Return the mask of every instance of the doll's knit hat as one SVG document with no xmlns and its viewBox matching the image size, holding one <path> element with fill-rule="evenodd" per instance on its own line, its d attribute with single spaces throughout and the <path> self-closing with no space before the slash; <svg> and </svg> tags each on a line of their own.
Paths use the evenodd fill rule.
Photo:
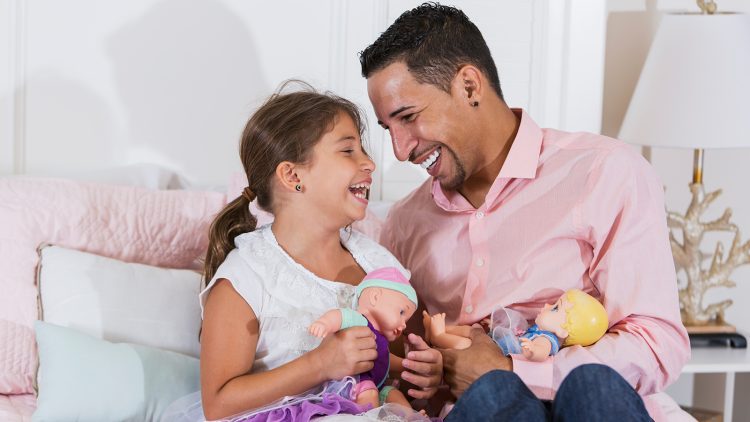
<svg viewBox="0 0 750 422">
<path fill-rule="evenodd" d="M 391 267 L 384 267 L 373 271 L 367 274 L 363 280 L 356 288 L 356 298 L 359 298 L 363 290 L 370 287 L 380 287 L 400 292 L 402 293 L 417 306 L 418 302 L 416 293 L 414 289 L 409 283 L 408 279 L 397 268 Z"/>
</svg>

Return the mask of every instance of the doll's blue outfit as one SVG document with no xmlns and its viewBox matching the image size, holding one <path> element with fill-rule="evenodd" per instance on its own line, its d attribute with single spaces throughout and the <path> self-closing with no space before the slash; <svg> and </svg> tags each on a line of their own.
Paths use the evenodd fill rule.
<svg viewBox="0 0 750 422">
<path fill-rule="evenodd" d="M 541 330 L 536 323 L 530 327 L 522 334 L 517 337 L 509 334 L 496 338 L 496 342 L 506 356 L 513 354 L 522 354 L 521 344 L 520 343 L 519 338 L 526 338 L 530 340 L 540 336 L 547 338 L 551 344 L 550 356 L 556 354 L 560 348 L 559 340 L 555 334 L 549 331 Z"/>
</svg>

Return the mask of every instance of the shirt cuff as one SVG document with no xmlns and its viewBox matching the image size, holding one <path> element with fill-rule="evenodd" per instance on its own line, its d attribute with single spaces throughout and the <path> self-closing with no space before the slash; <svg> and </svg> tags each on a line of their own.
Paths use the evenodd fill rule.
<svg viewBox="0 0 750 422">
<path fill-rule="evenodd" d="M 511 354 L 513 365 L 513 370 L 533 393 L 541 400 L 552 400 L 554 396 L 553 385 L 553 357 L 547 357 L 544 361 L 538 362 L 527 360 L 523 355 L 517 354 Z"/>
</svg>

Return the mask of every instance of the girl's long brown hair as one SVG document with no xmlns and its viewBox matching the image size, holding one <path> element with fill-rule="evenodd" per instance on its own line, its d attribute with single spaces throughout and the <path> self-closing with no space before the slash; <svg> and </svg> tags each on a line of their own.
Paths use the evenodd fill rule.
<svg viewBox="0 0 750 422">
<path fill-rule="evenodd" d="M 256 196 L 257 206 L 273 214 L 274 206 L 271 185 L 277 166 L 284 161 L 295 163 L 308 163 L 314 147 L 324 134 L 332 129 L 340 112 L 346 113 L 354 122 L 361 136 L 364 137 L 364 121 L 358 107 L 350 101 L 329 93 L 318 93 L 308 84 L 298 81 L 287 81 L 254 113 L 244 128 L 240 145 L 240 156 L 248 181 L 248 186 Z M 249 211 L 249 199 L 241 195 L 232 201 L 219 213 L 210 226 L 209 244 L 204 266 L 204 281 L 207 285 L 214 276 L 218 267 L 234 247 L 234 240 L 237 235 L 255 230 L 258 219 Z M 303 90 L 289 93 L 282 93 L 290 83 L 302 85 Z"/>
</svg>

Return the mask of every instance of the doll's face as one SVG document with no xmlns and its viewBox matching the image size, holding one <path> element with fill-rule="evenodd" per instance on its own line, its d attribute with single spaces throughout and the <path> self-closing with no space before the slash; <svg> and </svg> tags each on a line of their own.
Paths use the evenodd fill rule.
<svg viewBox="0 0 750 422">
<path fill-rule="evenodd" d="M 571 308 L 572 304 L 567 300 L 566 295 L 562 295 L 554 304 L 546 304 L 540 312 L 535 321 L 539 328 L 543 330 L 553 332 L 558 338 L 563 339 L 568 335 L 566 330 L 562 327 L 566 323 L 567 315 L 567 310 Z"/>
<path fill-rule="evenodd" d="M 416 305 L 402 293 L 391 289 L 376 287 L 371 287 L 364 290 L 360 299 L 359 309 L 361 313 L 363 308 L 369 308 L 369 318 L 374 328 L 383 334 L 389 342 L 393 341 L 401 335 L 406 326 L 406 323 L 416 310 Z"/>
</svg>

